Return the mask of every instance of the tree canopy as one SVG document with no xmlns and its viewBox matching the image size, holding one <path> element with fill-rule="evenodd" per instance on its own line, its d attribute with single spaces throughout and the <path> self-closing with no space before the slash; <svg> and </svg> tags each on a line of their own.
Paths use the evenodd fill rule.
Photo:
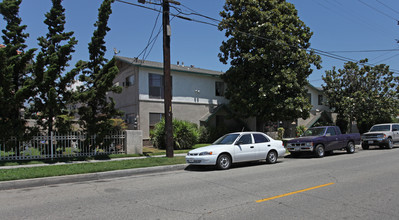
<svg viewBox="0 0 399 220">
<path fill-rule="evenodd" d="M 100 137 L 109 133 L 113 128 L 111 119 L 120 115 L 119 111 L 115 109 L 115 104 L 113 100 L 107 97 L 107 92 L 113 92 L 120 93 L 121 88 L 113 84 L 113 80 L 119 71 L 115 64 L 115 60 L 108 61 L 104 56 L 106 51 L 105 41 L 104 39 L 107 33 L 111 29 L 107 26 L 110 15 L 112 12 L 111 6 L 114 0 L 104 0 L 98 11 L 98 19 L 94 26 L 96 27 L 88 47 L 90 56 L 90 60 L 88 62 L 80 61 L 83 65 L 83 71 L 80 77 L 80 81 L 84 84 L 78 88 L 75 98 L 78 102 L 82 103 L 82 105 L 79 109 L 79 114 L 81 117 L 80 123 L 90 134 L 96 134 Z"/>
<path fill-rule="evenodd" d="M 73 32 L 65 32 L 64 26 L 66 22 L 65 14 L 65 10 L 61 4 L 62 0 L 52 0 L 52 7 L 49 12 L 45 15 L 46 18 L 44 22 L 48 27 L 48 32 L 45 36 L 37 38 L 41 49 L 36 58 L 33 74 L 34 82 L 33 87 L 36 95 L 33 99 L 33 106 L 32 111 L 38 113 L 38 124 L 47 129 L 49 134 L 53 131 L 53 126 L 57 117 L 66 113 L 67 105 L 70 101 L 72 91 L 69 89 L 73 83 L 74 78 L 77 73 L 76 69 L 65 74 L 64 72 L 68 64 L 72 57 L 71 55 L 74 51 L 74 47 L 78 42 L 73 36 Z"/>
<path fill-rule="evenodd" d="M 21 25 L 22 20 L 19 16 L 19 7 L 22 1 L 23 0 L 4 0 L 0 4 L 0 13 L 7 23 L 6 28 L 2 30 L 3 36 L 4 47 L 0 48 L 0 132 L 0 136 L 8 138 L 11 136 L 20 137 L 24 136 L 26 133 L 25 121 L 22 114 L 25 111 L 20 111 L 25 109 L 24 104 L 32 94 L 29 85 L 30 78 L 29 71 L 29 63 L 33 57 L 35 49 L 26 50 L 27 47 L 25 41 L 29 34 L 25 33 L 26 25 Z"/>
<path fill-rule="evenodd" d="M 344 125 L 343 130 L 348 129 L 352 121 L 356 121 L 359 129 L 361 133 L 365 132 L 374 124 L 378 123 L 391 122 L 392 118 L 398 114 L 399 101 L 398 92 L 398 88 L 399 77 L 395 76 L 393 72 L 389 70 L 389 66 L 383 64 L 372 67 L 365 65 L 367 58 L 358 63 L 350 62 L 345 63 L 344 68 L 337 71 L 335 67 L 331 70 L 327 71 L 323 79 L 325 83 L 323 86 L 324 92 L 328 101 L 328 105 L 338 113 L 338 118 L 342 120 Z"/>
<path fill-rule="evenodd" d="M 293 4 L 280 0 L 254 0 L 250 1 L 232 0 L 226 0 L 224 9 L 221 13 L 223 19 L 219 25 L 219 30 L 224 30 L 227 40 L 221 44 L 219 57 L 220 61 L 226 64 L 230 61 L 231 66 L 222 77 L 227 84 L 225 96 L 230 100 L 230 105 L 235 112 L 245 117 L 255 116 L 260 119 L 266 121 L 291 120 L 301 117 L 307 119 L 311 106 L 307 98 L 307 88 L 308 82 L 307 77 L 312 73 L 311 64 L 320 69 L 321 58 L 311 50 L 309 41 L 312 35 L 310 29 L 299 19 L 297 11 Z"/>
</svg>

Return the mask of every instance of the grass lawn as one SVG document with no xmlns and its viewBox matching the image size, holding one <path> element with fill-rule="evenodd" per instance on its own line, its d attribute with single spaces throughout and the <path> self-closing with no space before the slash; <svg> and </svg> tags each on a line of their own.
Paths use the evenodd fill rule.
<svg viewBox="0 0 399 220">
<path fill-rule="evenodd" d="M 137 168 L 150 167 L 168 165 L 183 164 L 186 162 L 184 157 L 176 157 L 170 158 L 162 157 L 160 158 L 149 158 L 132 160 L 112 161 L 93 163 L 87 163 L 71 164 L 51 166 L 45 166 L 24 168 L 4 169 L 0 170 L 0 181 L 16 180 L 25 179 L 46 177 L 68 175 L 90 173 L 119 170 Z"/>
<path fill-rule="evenodd" d="M 135 157 L 144 156 L 165 155 L 167 151 L 149 147 L 143 147 L 143 155 L 134 154 L 132 155 L 123 154 L 103 155 L 92 157 L 70 158 L 62 158 L 54 160 L 42 160 L 20 161 L 0 161 L 0 166 L 11 166 L 41 164 L 54 164 L 58 162 L 72 163 L 70 164 L 51 166 L 29 167 L 25 168 L 3 169 L 0 170 L 0 181 L 15 180 L 35 178 L 68 175 L 90 173 L 127 169 L 148 167 L 168 165 L 183 164 L 186 162 L 184 157 L 178 157 L 168 158 L 164 157 L 158 158 L 150 158 L 130 160 L 114 161 L 109 161 L 93 163 L 77 163 L 73 164 L 74 161 L 108 160 L 114 158 Z M 186 149 L 184 150 L 174 150 L 174 154 L 179 154 L 186 153 L 192 149 Z M 193 149 L 209 145 L 210 144 L 198 144 L 193 147 Z"/>
</svg>

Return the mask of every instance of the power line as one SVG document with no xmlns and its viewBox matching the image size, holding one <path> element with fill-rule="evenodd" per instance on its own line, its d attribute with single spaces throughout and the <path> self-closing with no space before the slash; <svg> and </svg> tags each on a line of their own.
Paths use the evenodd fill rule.
<svg viewBox="0 0 399 220">
<path fill-rule="evenodd" d="M 315 1 L 324 8 L 328 11 L 332 13 L 339 14 L 346 18 L 346 20 L 350 20 L 355 23 L 361 24 L 362 26 L 366 27 L 375 34 L 376 30 L 377 29 L 381 30 L 376 32 L 382 35 L 381 31 L 389 35 L 391 34 L 391 33 L 384 29 L 383 29 L 381 25 L 377 25 L 369 20 L 365 20 L 365 18 L 356 13 L 356 11 L 351 10 L 346 6 L 336 0 L 333 0 L 335 4 L 332 3 L 328 0 L 323 0 L 325 1 L 333 6 L 333 8 L 328 7 L 323 5 L 319 3 L 319 0 L 313 0 Z M 340 8 L 336 8 L 337 5 Z"/>
<path fill-rule="evenodd" d="M 173 7 L 174 8 L 182 13 L 182 14 L 187 15 L 194 15 L 202 17 L 216 22 L 221 22 L 220 20 L 207 16 L 197 12 L 182 4 L 180 5 L 187 9 L 193 12 L 189 13 L 185 13 L 181 11 L 183 10 L 179 9 L 181 8 Z"/>
<path fill-rule="evenodd" d="M 330 53 L 369 53 L 380 52 L 384 52 L 399 51 L 399 49 L 382 49 L 378 50 L 359 50 L 355 51 L 357 50 L 349 51 L 327 51 Z"/>
<path fill-rule="evenodd" d="M 153 35 L 155 29 L 157 25 L 159 17 L 161 13 L 158 13 L 157 17 L 156 17 L 154 25 L 150 36 L 148 40 L 147 45 L 143 51 L 144 51 L 143 60 L 145 60 L 147 49 L 151 42 L 150 42 Z M 152 46 L 151 48 L 147 56 L 148 56 L 152 49 Z M 159 31 L 156 37 L 157 38 L 159 34 Z M 153 46 L 155 44 L 155 40 L 154 42 Z"/>
<path fill-rule="evenodd" d="M 384 62 L 385 61 L 393 58 L 394 57 L 399 56 L 399 54 L 395 54 L 395 55 L 389 57 L 374 63 L 374 65 L 380 63 Z"/>
<path fill-rule="evenodd" d="M 378 0 L 376 0 L 376 1 L 384 6 L 394 12 L 398 14 L 399 14 L 399 11 L 396 10 L 389 6 Z"/>
<path fill-rule="evenodd" d="M 393 17 L 378 9 L 360 0 L 358 0 L 358 1 L 372 9 L 378 12 L 383 15 L 385 15 L 385 16 L 394 20 L 398 22 L 399 22 L 399 20 Z"/>
<path fill-rule="evenodd" d="M 121 0 L 115 0 L 115 1 L 122 3 L 131 5 L 147 9 L 152 10 L 158 12 L 162 12 L 162 11 L 152 8 L 138 4 L 133 3 Z"/>
<path fill-rule="evenodd" d="M 329 52 L 309 47 L 309 48 L 305 50 L 312 50 L 317 54 L 323 56 L 330 57 L 330 58 L 346 62 L 351 62 L 360 63 L 360 61 L 355 59 L 350 58 L 334 54 L 333 52 Z M 207 22 L 202 21 L 177 15 L 175 14 L 171 14 L 176 17 L 190 21 L 201 23 L 209 25 L 216 27 L 218 27 L 218 25 Z M 241 31 L 237 30 L 235 31 L 245 34 L 249 36 L 254 37 L 265 40 L 271 42 L 277 42 L 277 40 L 270 39 L 260 36 Z M 160 12 L 159 10 L 158 10 L 143 6 L 132 3 L 127 2 L 120 0 L 115 0 L 122 3 L 123 3 L 132 5 L 137 6 L 155 11 Z M 289 45 L 288 43 L 284 42 L 285 45 L 293 48 L 302 49 L 304 49 L 296 45 Z M 210 19 L 216 21 L 218 20 L 207 16 L 200 16 L 203 17 L 207 17 L 207 19 L 212 18 Z M 391 69 L 395 74 L 399 74 L 399 70 L 395 70 Z M 363 65 L 375 66 L 374 64 L 366 63 Z M 365 3 L 360 0 L 357 0 L 360 2 L 367 5 L 367 6 L 372 7 Z M 189 13 L 180 12 L 183 14 L 190 15 Z M 395 18 L 391 17 L 390 18 L 397 20 Z M 172 6 L 172 7 L 176 9 L 177 8 Z M 194 14 L 198 14 L 200 13 L 196 13 Z M 180 10 L 179 8 L 177 11 Z M 388 50 L 383 50 L 386 51 Z"/>
</svg>

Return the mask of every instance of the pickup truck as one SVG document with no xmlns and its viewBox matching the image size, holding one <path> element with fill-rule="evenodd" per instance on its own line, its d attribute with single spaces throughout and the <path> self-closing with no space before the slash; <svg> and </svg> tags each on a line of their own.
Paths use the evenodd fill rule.
<svg viewBox="0 0 399 220">
<path fill-rule="evenodd" d="M 361 137 L 359 133 L 347 134 L 342 134 L 340 128 L 336 126 L 322 126 L 320 127 L 316 127 L 310 128 L 304 132 L 303 136 L 287 141 L 286 147 L 293 157 L 299 156 L 302 152 L 310 152 L 314 153 L 318 157 L 323 157 L 327 153 L 332 153 L 333 150 L 345 150 L 349 153 L 355 153 L 355 144 L 360 144 Z"/>
<path fill-rule="evenodd" d="M 369 132 L 363 134 L 361 138 L 362 138 L 362 148 L 365 150 L 369 149 L 369 146 L 378 146 L 382 148 L 392 149 L 394 144 L 399 142 L 399 124 L 379 124 L 372 126 Z"/>
</svg>

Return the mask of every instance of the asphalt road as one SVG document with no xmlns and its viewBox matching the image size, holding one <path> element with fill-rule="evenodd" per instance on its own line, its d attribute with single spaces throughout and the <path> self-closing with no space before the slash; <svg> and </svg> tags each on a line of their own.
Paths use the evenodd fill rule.
<svg viewBox="0 0 399 220">
<path fill-rule="evenodd" d="M 359 150 L 354 154 L 339 153 L 322 158 L 303 157 L 299 158 L 281 158 L 277 164 L 270 165 L 263 163 L 240 164 L 227 171 L 220 171 L 209 168 L 193 167 L 183 170 L 73 183 L 0 191 L 0 219 L 185 219 L 349 219 L 399 219 L 399 147 L 391 150 L 376 149 L 365 151 Z"/>
</svg>

